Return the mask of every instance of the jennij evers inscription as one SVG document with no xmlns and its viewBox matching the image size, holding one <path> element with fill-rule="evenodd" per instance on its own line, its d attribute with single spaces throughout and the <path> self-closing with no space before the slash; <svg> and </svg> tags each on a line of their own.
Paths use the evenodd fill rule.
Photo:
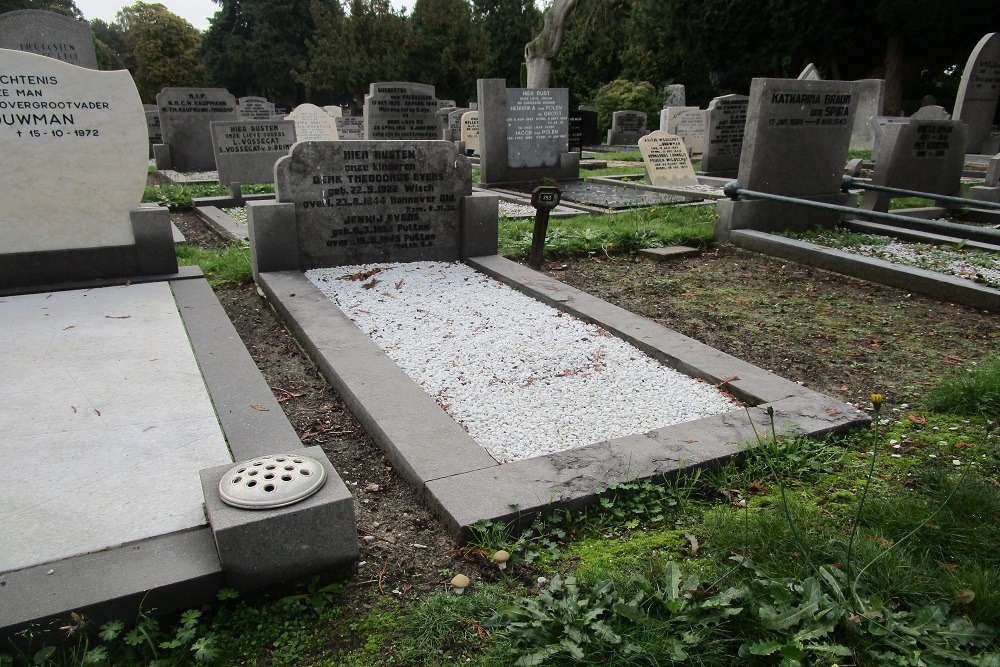
<svg viewBox="0 0 1000 667">
<path fill-rule="evenodd" d="M 471 168 L 467 160 L 459 159 L 457 148 L 451 142 L 342 141 L 336 142 L 299 142 L 276 166 L 277 201 L 294 203 L 303 269 L 343 264 L 385 261 L 410 261 L 454 258 L 457 254 L 461 196 L 471 195 Z"/>
</svg>

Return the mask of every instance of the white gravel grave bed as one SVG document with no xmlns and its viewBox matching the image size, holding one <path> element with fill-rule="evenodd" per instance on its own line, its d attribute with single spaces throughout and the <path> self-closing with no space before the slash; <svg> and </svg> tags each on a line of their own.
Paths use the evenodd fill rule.
<svg viewBox="0 0 1000 667">
<path fill-rule="evenodd" d="M 597 326 L 586 323 L 546 305 L 460 263 L 418 262 L 403 264 L 373 264 L 309 270 L 305 275 L 334 302 L 488 451 L 499 462 L 521 460 L 726 412 L 740 405 L 712 385 L 674 371 Z"/>
</svg>

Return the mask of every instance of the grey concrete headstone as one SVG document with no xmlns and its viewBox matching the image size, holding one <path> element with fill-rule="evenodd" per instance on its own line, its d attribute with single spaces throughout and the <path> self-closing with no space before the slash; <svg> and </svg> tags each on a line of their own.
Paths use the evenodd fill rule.
<svg viewBox="0 0 1000 667">
<path fill-rule="evenodd" d="M 440 127 L 437 112 L 440 107 L 439 101 L 435 96 L 434 86 L 408 82 L 371 83 L 369 93 L 365 96 L 364 109 L 365 137 L 369 139 L 392 140 L 435 140 L 440 138 Z"/>
<path fill-rule="evenodd" d="M 633 110 L 619 110 L 612 113 L 612 125 L 608 132 L 607 139 L 608 145 L 635 145 L 641 137 L 649 133 L 647 129 L 647 113 Z"/>
<path fill-rule="evenodd" d="M 1000 97 L 1000 32 L 986 34 L 973 50 L 963 71 L 954 109 L 954 118 L 968 124 L 968 149 L 970 153 L 979 153 L 990 133 Z"/>
<path fill-rule="evenodd" d="M 985 185 L 988 187 L 1000 187 L 1000 155 L 997 155 L 989 160 L 985 180 Z"/>
<path fill-rule="evenodd" d="M 735 175 L 738 169 L 741 154 L 749 100 L 748 96 L 731 94 L 713 99 L 706 110 L 706 134 L 704 142 L 701 168 L 703 173 Z"/>
<path fill-rule="evenodd" d="M 0 254 L 51 251 L 131 245 L 135 240 L 129 212 L 138 207 L 145 186 L 148 161 L 146 124 L 143 107 L 133 80 L 126 70 L 105 72 L 73 66 L 51 58 L 14 50 L 0 50 L 0 99 L 19 100 L 19 91 L 30 91 L 32 104 L 45 104 L 46 110 L 23 111 L 0 109 L 0 173 L 4 182 L 0 202 Z"/>
<path fill-rule="evenodd" d="M 264 97 L 248 96 L 237 99 L 237 115 L 239 119 L 256 120 L 269 120 L 275 117 L 275 105 Z"/>
<path fill-rule="evenodd" d="M 445 139 L 452 141 L 461 141 L 461 136 L 462 116 L 471 109 L 467 108 L 457 108 L 449 112 L 448 117 L 448 121 L 449 135 Z"/>
<path fill-rule="evenodd" d="M 23 51 L 48 57 L 74 65 L 91 69 L 98 69 L 92 30 L 87 22 L 50 11 L 31 9 L 23 9 L 0 14 L 0 48 Z"/>
<path fill-rule="evenodd" d="M 875 167 L 872 177 L 873 184 L 950 196 L 961 196 L 961 177 L 964 165 L 967 136 L 965 123 L 955 120 L 922 120 L 912 117 L 908 123 L 892 125 L 887 128 L 875 157 Z M 861 208 L 885 212 L 889 210 L 892 194 L 870 191 L 865 191 L 860 204 Z"/>
<path fill-rule="evenodd" d="M 875 120 L 873 144 L 872 150 L 874 155 L 878 152 L 881 141 L 888 127 L 897 124 L 904 124 L 910 121 L 907 117 L 887 116 L 878 116 Z"/>
<path fill-rule="evenodd" d="M 663 108 L 677 106 L 681 107 L 686 106 L 686 90 L 684 84 L 668 84 L 665 89 Z"/>
<path fill-rule="evenodd" d="M 568 152 L 569 129 L 568 125 L 569 99 L 569 89 L 519 89 L 507 89 L 507 139 L 508 167 L 513 169 L 524 168 L 549 168 L 558 167 L 562 154 Z"/>
<path fill-rule="evenodd" d="M 867 79 L 856 81 L 859 87 L 859 97 L 857 113 L 851 137 L 850 148 L 854 150 L 871 150 L 874 146 L 876 119 L 882 112 L 885 93 L 885 81 L 881 79 Z"/>
<path fill-rule="evenodd" d="M 857 84 L 853 82 L 756 78 L 752 80 L 745 133 L 739 168 L 739 181 L 744 188 L 791 196 L 806 196 L 838 193 L 845 163 L 858 102 Z"/>
<path fill-rule="evenodd" d="M 433 260 L 455 260 L 459 258 L 460 199 L 471 194 L 471 167 L 451 142 L 365 141 L 342 141 L 338 142 L 299 142 L 275 165 L 277 202 L 294 204 L 301 269 L 305 269 L 357 263 Z"/>
<path fill-rule="evenodd" d="M 212 121 L 236 120 L 236 99 L 224 88 L 199 88 L 167 87 L 156 96 L 164 144 L 169 147 L 171 168 L 178 171 L 213 171 L 215 167 L 215 155 L 212 144 L 211 125 Z"/>
<path fill-rule="evenodd" d="M 344 116 L 335 118 L 338 135 L 341 140 L 364 140 L 364 118 L 359 116 L 354 116 L 342 117 Z"/>
<path fill-rule="evenodd" d="M 943 107 L 936 105 L 928 105 L 922 107 L 911 116 L 910 119 L 925 120 L 951 120 L 951 116 Z"/>
<path fill-rule="evenodd" d="M 439 126 L 439 133 L 437 139 L 451 141 L 450 114 L 451 112 L 456 110 L 456 107 L 452 106 L 450 107 L 442 107 L 437 110 L 436 115 Z"/>
<path fill-rule="evenodd" d="M 145 114 L 149 148 L 148 155 L 151 160 L 153 157 L 153 147 L 154 145 L 163 143 L 158 111 L 156 105 L 144 105 L 143 106 Z"/>
<path fill-rule="evenodd" d="M 236 121 L 216 121 L 211 125 L 219 182 L 225 185 L 232 183 L 269 183 L 274 181 L 274 165 L 278 159 L 286 155 L 296 140 L 294 121 L 273 119 L 264 121 L 253 121 L 243 119 Z"/>
</svg>

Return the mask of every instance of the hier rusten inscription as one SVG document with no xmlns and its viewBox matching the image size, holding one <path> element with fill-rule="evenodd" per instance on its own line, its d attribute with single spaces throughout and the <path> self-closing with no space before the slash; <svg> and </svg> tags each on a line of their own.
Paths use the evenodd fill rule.
<svg viewBox="0 0 1000 667">
<path fill-rule="evenodd" d="M 357 141 L 299 142 L 276 165 L 276 195 L 279 203 L 294 203 L 302 269 L 349 264 L 388 261 L 448 260 L 457 258 L 459 253 L 460 198 L 471 194 L 471 168 L 467 160 L 459 159 L 457 148 L 451 142 Z"/>
</svg>

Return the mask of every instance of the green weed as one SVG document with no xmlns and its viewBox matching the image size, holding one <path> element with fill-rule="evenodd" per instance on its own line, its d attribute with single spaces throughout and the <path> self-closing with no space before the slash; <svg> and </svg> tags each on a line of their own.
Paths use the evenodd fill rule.
<svg viewBox="0 0 1000 667">
<path fill-rule="evenodd" d="M 244 283 L 252 280 L 252 269 L 248 243 L 241 241 L 235 241 L 225 248 L 218 250 L 203 249 L 195 246 L 178 245 L 176 249 L 179 265 L 200 266 L 213 288 L 232 283 Z"/>
<path fill-rule="evenodd" d="M 991 418 L 1000 418 L 1000 355 L 985 361 L 964 373 L 942 380 L 930 393 L 928 399 L 928 407 L 934 411 L 961 415 L 974 416 L 979 415 Z"/>
</svg>

